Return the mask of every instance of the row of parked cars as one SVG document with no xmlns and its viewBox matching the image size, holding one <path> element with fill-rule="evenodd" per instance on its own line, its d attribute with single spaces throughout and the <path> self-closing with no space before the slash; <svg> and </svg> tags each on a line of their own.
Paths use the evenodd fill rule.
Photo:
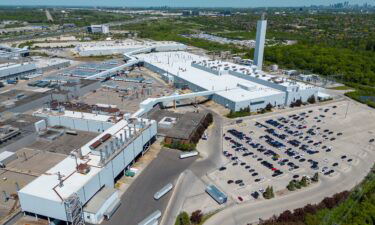
<svg viewBox="0 0 375 225">
<path fill-rule="evenodd" d="M 259 143 L 254 142 L 250 137 L 241 132 L 234 129 L 232 129 L 228 131 L 228 132 L 238 138 L 240 138 L 240 137 L 244 140 L 246 140 L 246 144 L 247 144 L 254 149 L 268 157 L 270 157 L 275 160 L 277 159 L 277 154 L 273 151 L 270 149 L 266 149 L 265 146 L 264 146 Z M 279 169 L 275 168 L 273 164 L 255 154 L 251 151 L 245 147 L 243 147 L 239 149 L 234 146 L 231 147 L 233 147 L 237 150 L 243 151 L 243 152 L 242 156 L 245 157 L 250 156 L 258 161 L 264 166 L 274 172 L 273 173 L 272 176 L 275 177 L 280 175 L 284 173 Z M 266 135 L 271 144 L 274 141 L 270 136 Z M 230 137 L 226 137 L 227 140 L 231 139 L 232 140 Z M 227 153 L 225 151 L 224 154 L 226 154 Z M 236 158 L 235 156 L 234 159 Z"/>
<path fill-rule="evenodd" d="M 279 133 L 275 132 L 275 130 L 271 128 L 264 130 L 268 133 L 272 133 L 276 137 L 282 140 L 287 140 L 287 143 L 291 145 L 296 148 L 288 148 L 285 152 L 288 156 L 298 160 L 300 163 L 305 162 L 310 163 L 310 168 L 314 170 L 319 170 L 319 165 L 318 161 L 313 160 L 304 158 L 304 154 L 299 152 L 300 151 L 311 155 L 319 153 L 318 147 L 319 147 L 326 152 L 331 152 L 332 148 L 328 146 L 324 145 L 322 141 L 316 141 L 312 140 L 312 136 L 320 134 L 323 139 L 333 141 L 336 139 L 335 135 L 340 136 L 344 134 L 341 132 L 336 133 L 328 129 L 323 130 L 316 125 L 314 125 L 304 133 L 302 130 L 307 128 L 305 118 L 309 118 L 309 114 L 314 111 L 310 110 L 308 112 L 304 112 L 297 114 L 289 115 L 286 119 L 285 117 L 281 117 L 276 120 L 271 119 L 266 121 L 266 123 L 280 130 L 286 132 L 285 136 Z M 326 116 L 323 114 L 330 111 L 330 107 L 325 109 L 318 109 L 324 113 L 314 117 L 315 121 L 321 120 Z M 333 168 L 329 170 L 323 166 L 322 173 L 328 175 L 334 172 Z M 285 159 L 279 162 L 281 166 L 287 163 Z M 332 164 L 332 168 L 338 165 L 338 162 Z M 296 138 L 288 138 L 288 135 L 294 136 Z M 348 163 L 352 161 L 352 159 L 347 159 Z M 337 108 L 337 106 L 333 106 L 332 108 Z M 335 111 L 332 115 L 336 115 Z"/>
</svg>

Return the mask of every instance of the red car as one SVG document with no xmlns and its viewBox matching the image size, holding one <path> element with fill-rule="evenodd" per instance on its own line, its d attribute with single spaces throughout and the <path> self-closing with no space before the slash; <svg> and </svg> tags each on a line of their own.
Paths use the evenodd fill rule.
<svg viewBox="0 0 375 225">
<path fill-rule="evenodd" d="M 272 171 L 277 171 L 279 169 L 275 168 L 272 168 Z"/>
<path fill-rule="evenodd" d="M 238 200 L 242 202 L 243 200 L 244 199 L 240 196 L 238 196 Z"/>
</svg>

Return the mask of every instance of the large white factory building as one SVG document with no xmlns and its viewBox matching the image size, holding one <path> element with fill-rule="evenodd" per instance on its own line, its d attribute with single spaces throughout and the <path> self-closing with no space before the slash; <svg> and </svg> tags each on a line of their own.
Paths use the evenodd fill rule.
<svg viewBox="0 0 375 225">
<path fill-rule="evenodd" d="M 33 215 L 46 217 L 50 220 L 56 219 L 71 222 L 74 224 L 83 224 L 83 220 L 89 223 L 100 223 L 106 216 L 111 214 L 120 204 L 118 193 L 114 187 L 116 177 L 121 176 L 125 170 L 130 166 L 137 157 L 143 154 L 154 140 L 157 132 L 157 126 L 155 121 L 137 118 L 121 119 L 119 122 L 107 129 L 102 133 L 79 149 L 74 150 L 69 156 L 42 175 L 30 183 L 18 192 L 22 210 Z"/>
<path fill-rule="evenodd" d="M 144 61 L 144 66 L 161 75 L 164 80 L 181 88 L 188 88 L 195 92 L 202 91 L 215 91 L 211 98 L 216 102 L 232 110 L 237 111 L 249 107 L 253 111 L 264 108 L 269 103 L 276 107 L 280 107 L 285 106 L 299 99 L 305 101 L 313 95 L 317 98 L 319 88 L 299 82 L 266 74 L 255 65 L 251 66 L 240 65 L 228 62 L 218 61 L 186 52 L 181 51 L 179 52 L 162 52 L 137 55 L 138 58 Z"/>
</svg>

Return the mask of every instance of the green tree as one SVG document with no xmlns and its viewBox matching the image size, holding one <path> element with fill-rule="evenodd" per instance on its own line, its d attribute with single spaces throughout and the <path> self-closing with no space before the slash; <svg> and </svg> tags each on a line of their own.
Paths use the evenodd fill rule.
<svg viewBox="0 0 375 225">
<path fill-rule="evenodd" d="M 265 108 L 265 110 L 270 111 L 272 110 L 273 106 L 271 103 L 268 103 Z"/>
<path fill-rule="evenodd" d="M 306 176 L 303 176 L 301 179 L 300 184 L 303 188 L 304 187 L 308 186 L 308 181 Z"/>
<path fill-rule="evenodd" d="M 314 182 L 318 182 L 319 178 L 319 175 L 317 171 L 312 178 L 313 183 Z"/>
<path fill-rule="evenodd" d="M 297 189 L 296 188 L 295 181 L 293 180 L 291 180 L 287 186 L 287 188 L 289 191 L 293 191 Z"/>
<path fill-rule="evenodd" d="M 316 99 L 314 95 L 313 95 L 309 97 L 307 101 L 308 103 L 312 104 L 316 103 Z"/>
<path fill-rule="evenodd" d="M 274 197 L 273 187 L 272 186 L 268 186 L 263 194 L 263 197 L 266 199 L 270 199 Z"/>
<path fill-rule="evenodd" d="M 175 223 L 175 225 L 189 225 L 191 224 L 190 221 L 188 213 L 183 211 L 183 212 L 180 213 L 177 217 Z"/>
</svg>

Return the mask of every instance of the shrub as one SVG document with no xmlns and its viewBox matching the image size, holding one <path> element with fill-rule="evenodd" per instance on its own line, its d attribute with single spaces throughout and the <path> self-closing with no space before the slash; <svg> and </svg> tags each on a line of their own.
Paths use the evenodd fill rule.
<svg viewBox="0 0 375 225">
<path fill-rule="evenodd" d="M 310 96 L 307 100 L 308 103 L 312 104 L 316 103 L 316 100 L 314 95 Z"/>
<path fill-rule="evenodd" d="M 272 186 L 268 186 L 263 194 L 263 197 L 266 199 L 270 199 L 274 197 L 273 187 Z"/>
<path fill-rule="evenodd" d="M 189 216 L 187 212 L 181 212 L 177 217 L 175 223 L 175 225 L 189 225 L 191 224 L 189 218 Z"/>
<path fill-rule="evenodd" d="M 318 182 L 319 178 L 319 175 L 317 171 L 312 178 L 313 183 L 314 182 Z"/>
<path fill-rule="evenodd" d="M 193 212 L 192 213 L 190 217 L 190 221 L 194 224 L 198 224 L 201 223 L 203 216 L 203 214 L 201 210 L 197 210 Z"/>
</svg>

